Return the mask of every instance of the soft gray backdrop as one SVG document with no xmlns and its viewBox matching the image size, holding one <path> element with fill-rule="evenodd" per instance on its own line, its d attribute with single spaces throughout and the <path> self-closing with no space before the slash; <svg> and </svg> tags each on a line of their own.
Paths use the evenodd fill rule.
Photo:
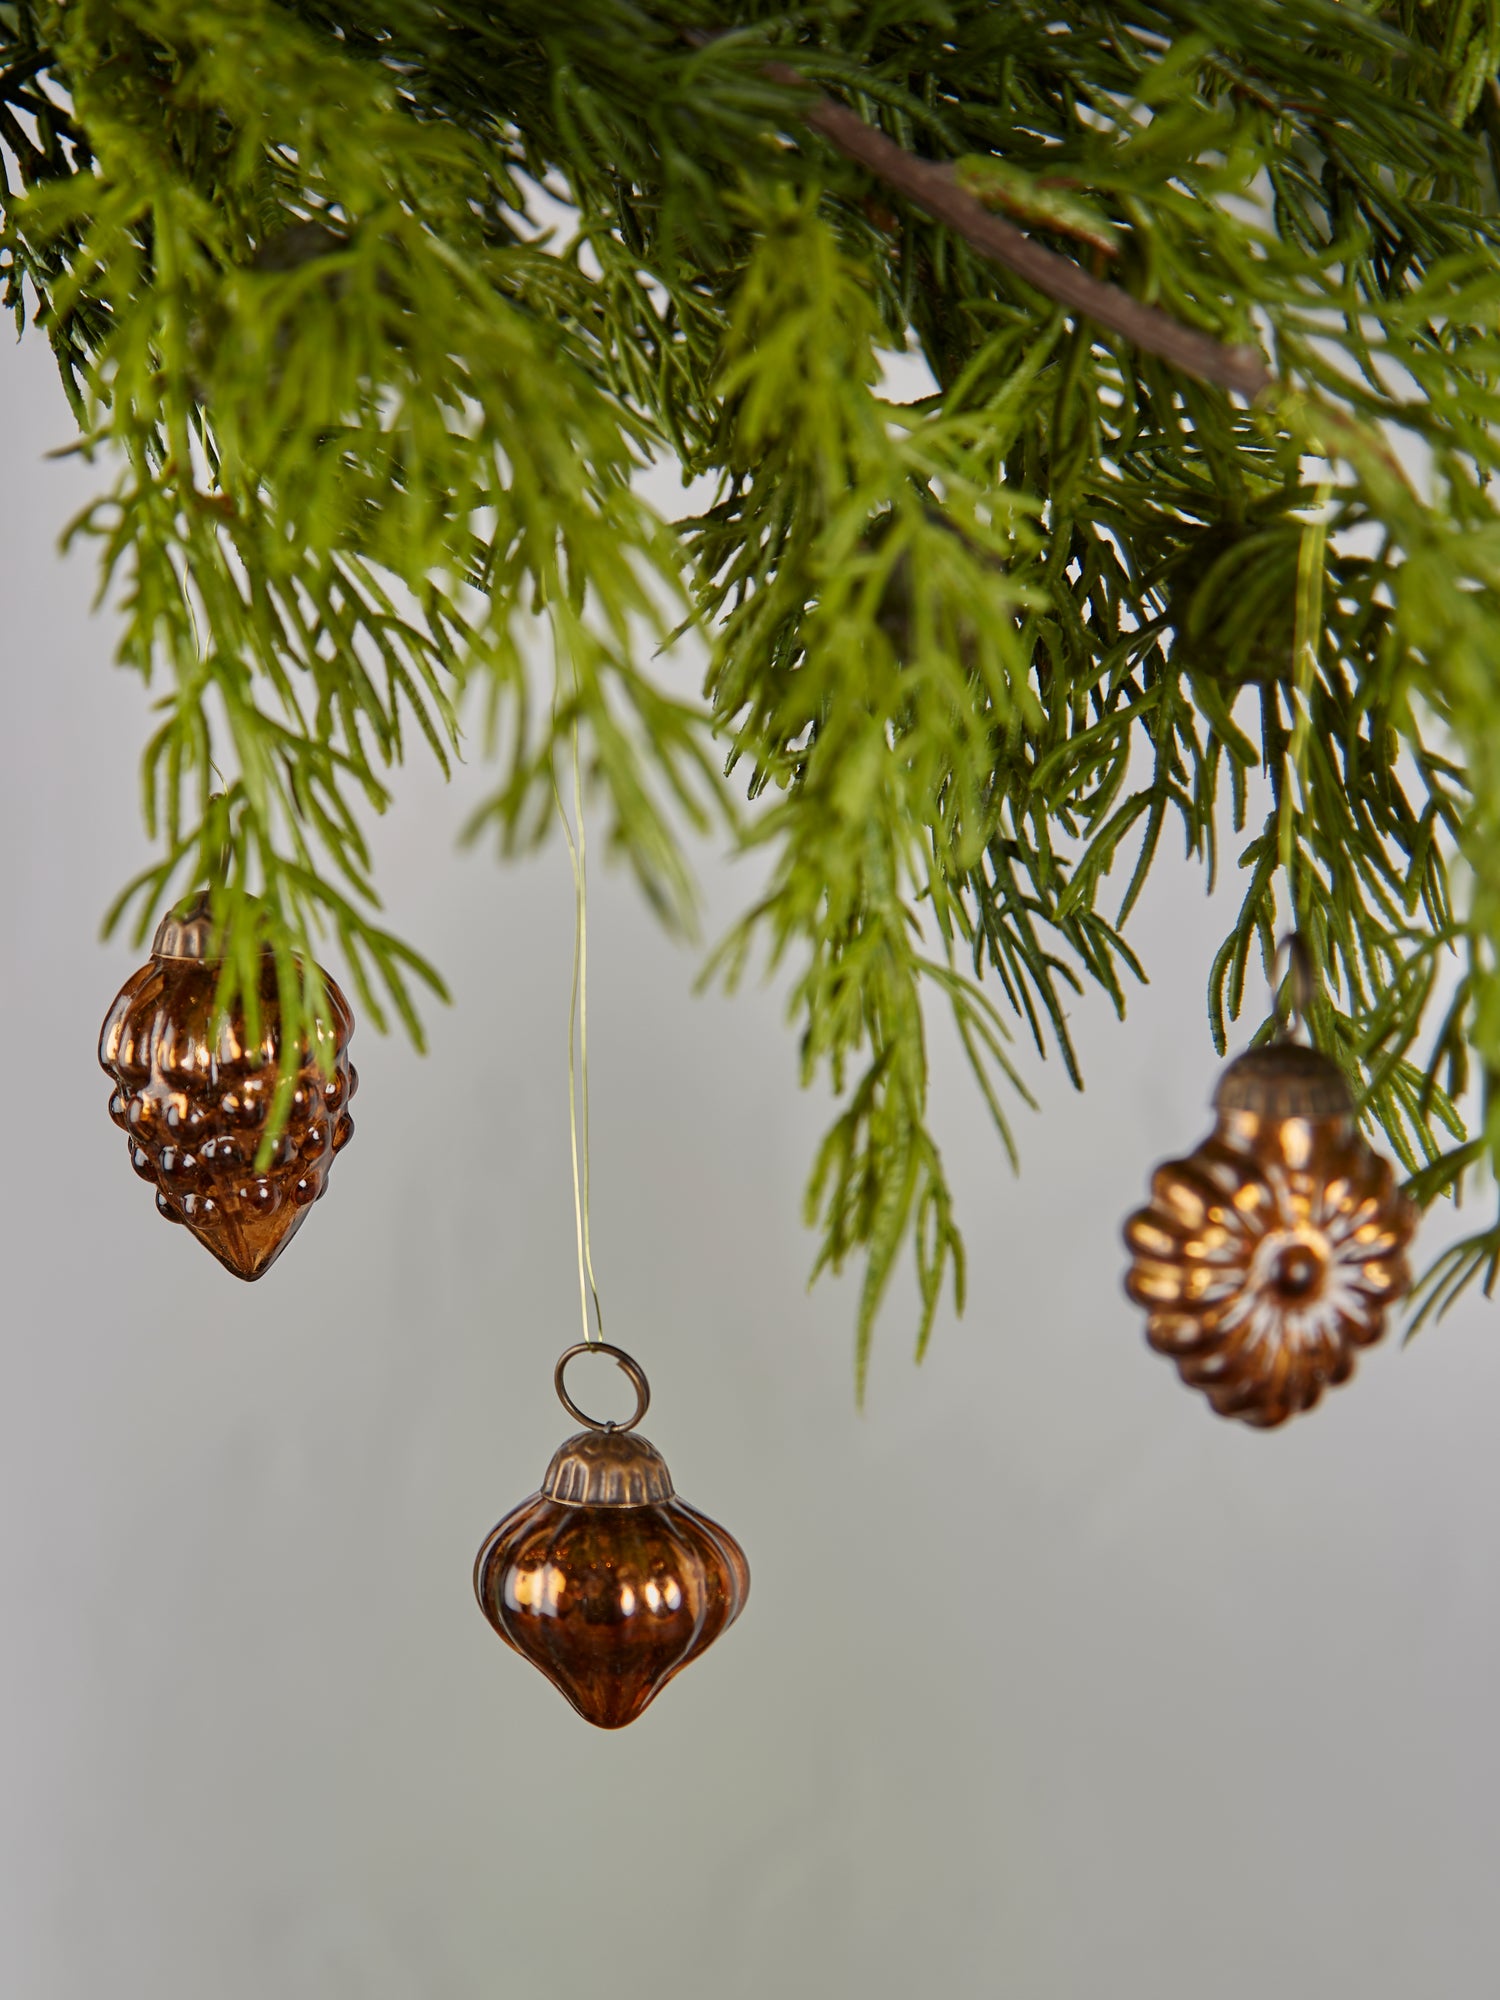
<svg viewBox="0 0 1500 2000">
<path fill-rule="evenodd" d="M 1246 2000 L 1487 1994 L 1495 1957 L 1500 1327 L 1477 1301 L 1406 1351 L 1383 1349 L 1313 1418 L 1271 1437 L 1219 1425 L 1145 1346 L 1119 1288 L 1118 1227 L 1154 1159 L 1200 1137 L 1215 1064 L 1203 1023 L 1203 975 L 1224 921 L 1191 873 L 1162 870 L 1135 932 L 1154 976 L 1122 1032 L 1092 1000 L 1076 1010 L 1089 1092 L 1031 1062 L 1044 1115 L 1019 1114 L 1025 1173 L 1014 1183 L 943 1030 L 933 1032 L 939 1117 L 972 1253 L 972 1305 L 913 1370 L 905 1293 L 885 1316 L 865 1415 L 850 1394 L 851 1284 L 805 1289 L 799 1190 L 827 1106 L 800 1091 L 777 992 L 693 998 L 694 958 L 659 937 L 625 880 L 599 869 L 592 901 L 596 1245 L 611 1335 L 640 1353 L 656 1385 L 650 1428 L 685 1492 L 742 1537 L 756 1578 L 743 1621 L 629 1732 L 595 1733 L 488 1631 L 469 1594 L 472 1553 L 494 1518 L 533 1486 L 566 1426 L 549 1384 L 554 1355 L 576 1332 L 562 1035 L 571 911 L 561 848 L 506 871 L 453 845 L 483 773 L 448 791 L 414 768 L 377 843 L 392 920 L 448 971 L 457 1004 L 433 1013 L 430 1057 L 360 1030 L 358 1135 L 304 1233 L 261 1286 L 241 1287 L 155 1213 L 107 1117 L 94 1037 L 133 954 L 96 941 L 102 907 L 144 855 L 135 792 L 148 698 L 110 664 L 89 555 L 58 561 L 56 532 L 103 473 L 39 458 L 71 430 L 43 344 L 0 356 L 4 609 L 4 1393 L 1 1399 L 0 1996 L 23 2000 L 756 2000 L 768 1993 L 876 2000 Z M 750 885 L 705 858 L 712 931 Z"/>
</svg>

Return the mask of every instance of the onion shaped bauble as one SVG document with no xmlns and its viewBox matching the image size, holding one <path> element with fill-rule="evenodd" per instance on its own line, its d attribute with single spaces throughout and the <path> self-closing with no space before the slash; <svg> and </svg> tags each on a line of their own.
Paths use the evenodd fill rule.
<svg viewBox="0 0 1500 2000">
<path fill-rule="evenodd" d="M 481 1610 L 502 1639 L 547 1676 L 580 1714 L 598 1727 L 615 1730 L 634 1721 L 670 1681 L 711 1646 L 741 1612 L 749 1592 L 749 1565 L 735 1537 L 676 1495 L 667 1465 L 653 1445 L 633 1433 L 648 1398 L 644 1377 L 628 1356 L 602 1343 L 588 1345 L 619 1360 L 637 1386 L 638 1408 L 629 1426 L 589 1425 L 558 1448 L 538 1492 L 508 1513 L 484 1540 L 475 1563 L 474 1586 Z M 558 1365 L 559 1391 L 563 1367 L 582 1348 L 573 1348 Z"/>
</svg>

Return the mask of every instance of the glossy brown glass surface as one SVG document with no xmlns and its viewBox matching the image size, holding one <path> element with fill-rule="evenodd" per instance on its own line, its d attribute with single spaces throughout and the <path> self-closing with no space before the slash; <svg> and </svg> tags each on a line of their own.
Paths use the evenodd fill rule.
<svg viewBox="0 0 1500 2000">
<path fill-rule="evenodd" d="M 600 1728 L 617 1729 L 634 1721 L 669 1681 L 706 1650 L 739 1614 L 749 1593 L 749 1568 L 742 1550 L 727 1531 L 672 1494 L 664 1463 L 645 1439 L 587 1432 L 559 1449 L 545 1487 L 586 1492 L 666 1492 L 642 1504 L 568 1501 L 545 1489 L 520 1504 L 486 1537 L 475 1564 L 475 1590 L 482 1610 L 501 1637 L 547 1676 L 585 1718 Z"/>
<path fill-rule="evenodd" d="M 209 959 L 156 954 L 128 980 L 103 1022 L 98 1058 L 114 1084 L 109 1114 L 127 1136 L 132 1167 L 155 1188 L 157 1209 L 168 1220 L 183 1224 L 230 1272 L 249 1281 L 265 1274 L 325 1189 L 332 1160 L 353 1134 L 348 1105 L 358 1081 L 347 1051 L 354 1024 L 349 1005 L 333 980 L 323 973 L 329 1019 L 319 1025 L 319 1039 L 333 1038 L 334 1072 L 325 1078 L 309 1046 L 303 1047 L 289 1119 L 263 1172 L 253 1164 L 277 1081 L 280 1038 L 274 962 L 264 959 L 260 984 L 261 1036 L 248 1047 L 243 1012 L 217 1017 L 214 999 L 219 967 Z M 197 944 L 190 926 L 164 923 L 157 942 Z"/>
<path fill-rule="evenodd" d="M 1133 1257 L 1125 1289 L 1146 1310 L 1150 1345 L 1173 1359 L 1183 1380 L 1204 1393 L 1217 1414 L 1269 1429 L 1316 1405 L 1325 1389 L 1351 1377 L 1358 1350 L 1381 1339 L 1388 1310 L 1410 1287 L 1405 1250 L 1417 1222 L 1415 1207 L 1397 1186 L 1391 1165 L 1364 1142 L 1337 1067 L 1311 1049 L 1292 1045 L 1251 1052 L 1229 1068 L 1217 1094 L 1215 1130 L 1190 1156 L 1161 1165 L 1153 1176 L 1151 1204 L 1128 1219 L 1124 1233 Z"/>
</svg>

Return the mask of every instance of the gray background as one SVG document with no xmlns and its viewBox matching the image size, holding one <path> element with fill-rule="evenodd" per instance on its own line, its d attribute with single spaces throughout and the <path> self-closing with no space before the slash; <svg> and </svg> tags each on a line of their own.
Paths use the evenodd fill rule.
<svg viewBox="0 0 1500 2000">
<path fill-rule="evenodd" d="M 5 684 L 3 841 L 5 1379 L 1 1402 L 0 1995 L 19 2000 L 432 2000 L 944 1994 L 1041 2000 L 1250 2000 L 1491 1992 L 1499 1783 L 1495 1408 L 1500 1358 L 1491 1309 L 1472 1301 L 1404 1353 L 1392 1342 L 1313 1418 L 1271 1437 L 1218 1425 L 1145 1345 L 1119 1289 L 1118 1227 L 1154 1159 L 1198 1138 L 1216 1065 L 1202 1020 L 1203 975 L 1225 919 L 1190 872 L 1162 868 L 1134 933 L 1154 975 L 1122 1032 L 1092 999 L 1075 1011 L 1090 1089 L 1077 1098 L 1055 1064 L 1027 1063 L 1044 1115 L 1018 1114 L 1025 1172 L 1013 1182 L 942 1024 L 933 1025 L 938 1115 L 972 1253 L 972 1305 L 913 1369 L 905 1290 L 881 1325 L 867 1413 L 851 1401 L 852 1283 L 806 1292 L 799 1189 L 827 1104 L 799 1090 L 779 992 L 693 998 L 694 957 L 660 938 L 624 878 L 597 870 L 592 909 L 597 1254 L 611 1334 L 640 1353 L 657 1387 L 650 1428 L 686 1493 L 742 1537 L 756 1577 L 744 1620 L 630 1731 L 593 1733 L 487 1630 L 469 1595 L 473 1550 L 493 1519 L 534 1485 L 565 1426 L 549 1386 L 556 1351 L 576 1334 L 562 1036 L 571 909 L 561 848 L 507 871 L 453 846 L 484 775 L 408 771 L 377 846 L 392 921 L 446 968 L 457 1004 L 433 1013 L 430 1057 L 360 1030 L 358 1133 L 313 1221 L 263 1285 L 242 1288 L 156 1215 L 109 1121 L 93 1051 L 100 1017 L 135 956 L 95 935 L 107 899 L 144 856 L 135 793 L 148 697 L 111 668 L 89 554 L 59 562 L 56 532 L 104 475 L 39 458 L 71 425 L 40 340 L 1 359 Z M 749 892 L 750 876 L 703 858 L 712 934 Z"/>
</svg>

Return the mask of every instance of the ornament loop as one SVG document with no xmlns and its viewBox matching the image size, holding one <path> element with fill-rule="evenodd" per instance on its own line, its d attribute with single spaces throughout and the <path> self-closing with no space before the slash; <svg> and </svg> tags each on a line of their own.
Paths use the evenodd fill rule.
<svg viewBox="0 0 1500 2000">
<path fill-rule="evenodd" d="M 1311 956 L 1301 931 L 1293 930 L 1283 936 L 1278 945 L 1270 968 L 1277 1041 L 1293 1041 L 1299 1029 L 1308 1030 L 1315 985 Z M 1284 954 L 1288 963 L 1285 975 L 1277 976 Z"/>
<path fill-rule="evenodd" d="M 619 1347 L 599 1341 L 587 1341 L 573 1344 L 560 1356 L 553 1378 L 559 1399 L 570 1415 L 588 1428 L 596 1431 L 622 1433 L 634 1429 L 644 1417 L 649 1406 L 650 1390 L 644 1371 L 632 1357 Z M 636 1395 L 636 1408 L 627 1423 L 602 1422 L 587 1415 L 570 1397 L 565 1386 L 565 1369 L 574 1358 L 585 1353 L 606 1355 L 612 1358 L 631 1383 Z"/>
</svg>

